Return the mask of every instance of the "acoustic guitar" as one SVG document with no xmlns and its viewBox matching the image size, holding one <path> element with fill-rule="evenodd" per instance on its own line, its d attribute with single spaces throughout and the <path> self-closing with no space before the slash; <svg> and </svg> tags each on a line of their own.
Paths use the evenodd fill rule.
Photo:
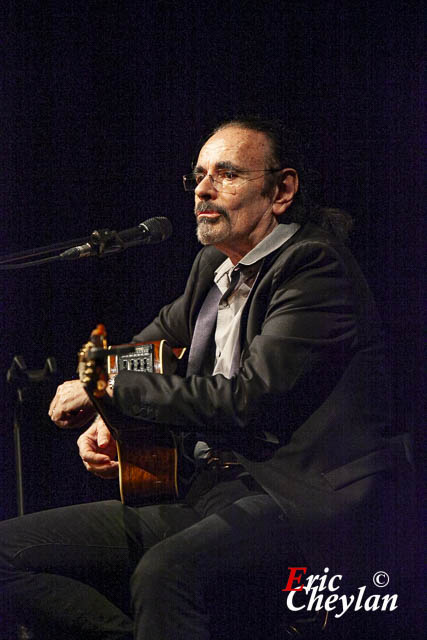
<svg viewBox="0 0 427 640">
<path fill-rule="evenodd" d="M 172 349 L 165 340 L 112 346 L 107 346 L 106 331 L 104 325 L 98 325 L 91 335 L 89 340 L 80 350 L 78 358 L 78 369 L 79 377 L 92 403 L 116 440 L 118 453 L 120 493 L 123 504 L 135 505 L 164 498 L 179 496 L 178 477 L 178 457 L 176 437 L 165 425 L 153 425 L 145 421 L 126 417 L 114 407 L 107 393 L 108 382 L 123 369 L 138 372 L 142 375 L 149 373 L 174 373 L 179 359 L 183 356 L 185 349 Z"/>
</svg>

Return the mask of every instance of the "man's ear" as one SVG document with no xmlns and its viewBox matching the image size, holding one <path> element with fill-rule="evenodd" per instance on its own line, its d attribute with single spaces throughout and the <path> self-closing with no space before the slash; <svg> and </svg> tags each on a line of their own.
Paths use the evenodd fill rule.
<svg viewBox="0 0 427 640">
<path fill-rule="evenodd" d="M 280 171 L 280 180 L 276 185 L 272 211 L 274 215 L 278 216 L 284 213 L 291 205 L 299 188 L 299 180 L 297 171 L 291 168 L 287 168 Z"/>
</svg>

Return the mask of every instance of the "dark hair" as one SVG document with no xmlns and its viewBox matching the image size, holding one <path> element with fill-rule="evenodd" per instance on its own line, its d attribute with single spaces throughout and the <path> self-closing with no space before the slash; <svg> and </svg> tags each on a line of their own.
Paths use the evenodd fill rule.
<svg viewBox="0 0 427 640">
<path fill-rule="evenodd" d="M 353 220 L 348 213 L 340 209 L 319 206 L 315 201 L 316 185 L 319 181 L 319 175 L 306 167 L 306 144 L 298 132 L 278 120 L 266 120 L 256 116 L 239 116 L 220 122 L 204 141 L 220 130 L 230 126 L 234 126 L 259 132 L 264 133 L 271 143 L 271 154 L 267 161 L 268 169 L 289 167 L 296 170 L 299 177 L 299 189 L 292 204 L 280 220 L 285 223 L 295 222 L 302 224 L 311 221 L 317 224 L 343 241 L 347 239 L 353 225 Z M 266 175 L 265 190 L 270 191 L 276 184 L 277 174 L 271 173 Z"/>
</svg>

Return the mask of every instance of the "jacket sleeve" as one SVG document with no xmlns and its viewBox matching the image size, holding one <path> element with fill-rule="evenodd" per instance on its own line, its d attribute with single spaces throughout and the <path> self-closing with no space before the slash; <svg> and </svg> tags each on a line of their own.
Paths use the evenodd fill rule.
<svg viewBox="0 0 427 640">
<path fill-rule="evenodd" d="M 114 393 L 114 402 L 124 414 L 156 422 L 187 427 L 225 436 L 240 432 L 253 435 L 261 428 L 273 431 L 280 412 L 280 424 L 291 430 L 320 403 L 342 371 L 357 343 L 357 328 L 353 289 L 343 260 L 336 250 L 325 243 L 305 242 L 294 246 L 269 281 L 268 291 L 263 290 L 262 280 L 249 303 L 249 314 L 255 305 L 265 305 L 260 331 L 243 350 L 240 372 L 230 380 L 221 375 L 180 377 L 173 375 L 163 375 L 122 372 L 117 378 Z M 182 309 L 183 302 L 180 298 L 163 312 L 165 316 L 177 312 L 184 315 L 189 309 Z"/>
</svg>

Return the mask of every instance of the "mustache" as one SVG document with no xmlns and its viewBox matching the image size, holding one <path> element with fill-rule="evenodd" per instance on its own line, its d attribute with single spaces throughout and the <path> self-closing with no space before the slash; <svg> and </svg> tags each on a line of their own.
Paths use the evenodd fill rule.
<svg viewBox="0 0 427 640">
<path fill-rule="evenodd" d="M 195 213 L 196 215 L 207 211 L 214 211 L 222 215 L 227 219 L 229 220 L 229 215 L 226 209 L 212 203 L 206 202 L 199 202 L 195 209 Z"/>
</svg>

